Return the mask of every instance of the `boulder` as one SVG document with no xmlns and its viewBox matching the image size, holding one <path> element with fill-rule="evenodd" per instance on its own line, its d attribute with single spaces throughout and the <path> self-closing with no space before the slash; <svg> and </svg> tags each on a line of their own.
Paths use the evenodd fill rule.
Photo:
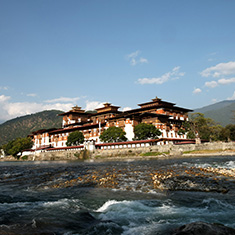
<svg viewBox="0 0 235 235">
<path fill-rule="evenodd" d="M 172 235 L 226 235 L 235 235 L 235 229 L 228 227 L 225 226 L 221 224 L 211 223 L 213 224 L 202 222 L 196 222 L 188 224 L 187 224 L 180 227 L 175 230 Z"/>
</svg>

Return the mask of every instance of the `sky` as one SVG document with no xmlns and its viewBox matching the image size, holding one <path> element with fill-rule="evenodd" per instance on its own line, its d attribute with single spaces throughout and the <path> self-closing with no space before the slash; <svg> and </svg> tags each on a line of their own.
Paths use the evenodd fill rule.
<svg viewBox="0 0 235 235">
<path fill-rule="evenodd" d="M 174 103 L 178 106 L 191 109 L 199 108 L 219 101 L 235 99 L 235 0 L 102 0 L 0 0 L 0 122 L 24 115 L 52 109 L 67 111 L 76 104 L 86 110 L 91 110 L 101 106 L 105 102 L 109 102 L 123 110 L 137 108 L 138 104 L 148 102 L 157 96 L 163 100 Z"/>
</svg>

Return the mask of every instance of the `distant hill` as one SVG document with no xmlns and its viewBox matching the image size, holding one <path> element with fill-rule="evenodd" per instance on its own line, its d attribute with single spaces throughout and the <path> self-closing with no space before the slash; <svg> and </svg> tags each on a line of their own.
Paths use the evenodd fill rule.
<svg viewBox="0 0 235 235">
<path fill-rule="evenodd" d="M 211 118 L 215 121 L 223 126 L 225 126 L 229 124 L 235 124 L 235 119 L 234 121 L 235 113 L 235 100 L 227 101 L 223 101 L 210 105 L 197 109 L 194 110 L 194 114 L 196 112 L 203 113 L 207 118 Z"/>
<path fill-rule="evenodd" d="M 63 112 L 62 111 L 56 110 L 51 110 L 49 111 L 44 111 L 34 114 L 24 116 L 9 120 L 4 123 L 0 124 L 0 146 L 9 142 L 9 141 L 19 137 L 25 137 L 30 134 L 34 131 L 41 129 L 58 128 L 60 128 L 62 123 L 62 117 L 57 115 Z"/>
</svg>

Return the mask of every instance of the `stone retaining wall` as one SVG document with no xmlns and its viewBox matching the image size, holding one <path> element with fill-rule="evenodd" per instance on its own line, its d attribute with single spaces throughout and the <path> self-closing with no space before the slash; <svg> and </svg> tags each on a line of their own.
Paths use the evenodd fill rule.
<svg viewBox="0 0 235 235">
<path fill-rule="evenodd" d="M 177 155 L 181 155 L 183 152 L 199 150 L 235 150 L 235 142 L 223 143 L 225 142 L 215 142 L 213 143 L 193 144 L 176 145 L 172 144 L 164 145 L 155 145 L 147 147 L 141 148 L 132 148 L 120 149 L 100 150 L 96 150 L 94 154 L 93 155 L 105 157 L 105 156 L 109 157 L 121 155 L 139 155 L 142 153 L 151 152 L 168 153 L 173 156 Z"/>
<path fill-rule="evenodd" d="M 167 145 L 155 145 L 147 147 L 132 148 L 116 149 L 109 149 L 103 150 L 97 149 L 93 151 L 88 151 L 84 156 L 84 150 L 77 150 L 55 151 L 51 151 L 38 153 L 28 156 L 28 160 L 34 160 L 38 161 L 49 160 L 76 160 L 84 158 L 82 157 L 96 158 L 103 157 L 101 158 L 110 157 L 114 157 L 136 156 L 140 156 L 141 153 L 154 152 L 164 153 L 168 153 L 172 156 L 182 155 L 183 152 L 198 150 L 235 150 L 235 142 L 223 143 L 225 142 L 215 142 L 213 143 L 194 144 L 178 145 L 169 144 Z"/>
</svg>

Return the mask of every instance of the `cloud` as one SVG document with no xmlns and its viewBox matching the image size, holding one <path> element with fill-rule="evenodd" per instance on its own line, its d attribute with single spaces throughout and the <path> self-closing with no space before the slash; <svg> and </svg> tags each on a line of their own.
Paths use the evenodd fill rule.
<svg viewBox="0 0 235 235">
<path fill-rule="evenodd" d="M 211 102 L 216 103 L 217 101 L 217 99 L 215 98 L 211 100 L 213 101 Z"/>
<path fill-rule="evenodd" d="M 0 103 L 4 102 L 10 99 L 11 97 L 10 96 L 0 95 Z"/>
<path fill-rule="evenodd" d="M 193 92 L 195 94 L 201 93 L 203 91 L 199 88 L 195 88 Z"/>
<path fill-rule="evenodd" d="M 231 62 L 216 64 L 218 65 L 207 68 L 200 73 L 202 77 L 211 77 L 218 78 L 222 76 L 226 76 L 228 75 L 235 74 L 235 61 L 229 61 Z"/>
<path fill-rule="evenodd" d="M 139 59 L 139 54 L 142 53 L 138 50 L 132 53 L 127 55 L 127 59 L 133 67 L 134 66 L 137 64 L 149 63 L 147 62 L 149 61 L 145 58 L 141 57 Z"/>
<path fill-rule="evenodd" d="M 86 105 L 85 110 L 95 110 L 95 109 L 103 107 L 103 104 L 106 102 L 92 101 L 86 101 Z"/>
<path fill-rule="evenodd" d="M 148 60 L 146 58 L 142 58 L 142 56 L 139 60 L 140 63 L 148 63 Z"/>
<path fill-rule="evenodd" d="M 216 81 L 212 81 L 210 82 L 205 82 L 205 86 L 212 88 L 214 88 L 219 85 L 218 84 Z"/>
<path fill-rule="evenodd" d="M 179 72 L 180 68 L 179 66 L 172 68 L 172 71 L 168 72 L 164 74 L 160 77 L 148 78 L 139 78 L 137 82 L 138 83 L 143 85 L 144 84 L 157 84 L 159 85 L 164 83 L 170 80 L 180 79 L 179 78 L 185 75 L 185 73 L 183 72 Z"/>
<path fill-rule="evenodd" d="M 233 83 L 235 83 L 235 78 L 231 78 L 227 79 L 224 78 L 220 79 L 217 81 L 215 81 L 205 82 L 205 86 L 212 88 L 214 88 L 218 86 L 219 85 L 227 85 Z"/>
<path fill-rule="evenodd" d="M 61 103 L 73 102 L 73 103 L 78 101 L 80 98 L 81 97 L 68 98 L 70 97 L 59 97 L 61 98 L 50 99 L 52 100 L 47 100 L 44 102 L 48 103 L 52 103 L 63 102 Z"/>
<path fill-rule="evenodd" d="M 124 107 L 122 111 L 128 111 L 132 109 L 131 107 Z"/>
<path fill-rule="evenodd" d="M 215 56 L 217 55 L 217 52 L 213 52 L 207 55 L 209 57 L 208 60 L 210 62 L 215 60 Z"/>
<path fill-rule="evenodd" d="M 63 110 L 65 111 L 71 109 L 71 108 L 73 105 L 72 103 L 68 104 L 63 104 L 59 103 L 47 105 L 41 103 L 21 102 L 17 102 L 13 103 L 6 103 L 3 108 L 8 119 L 33 113 L 39 112 L 45 110 L 52 110 L 54 109 L 59 110 Z"/>
<path fill-rule="evenodd" d="M 27 94 L 28 97 L 36 97 L 37 95 L 38 94 L 30 93 L 32 94 Z"/>
<path fill-rule="evenodd" d="M 235 100 L 235 90 L 232 96 L 232 97 L 227 98 L 227 100 Z"/>
<path fill-rule="evenodd" d="M 73 104 L 70 103 L 64 104 L 59 103 L 51 105 L 47 105 L 39 103 L 21 102 L 17 102 L 15 103 L 9 103 L 4 106 L 4 115 L 0 117 L 0 119 L 8 120 L 13 118 L 30 114 L 40 112 L 46 110 L 60 110 L 65 111 L 70 110 L 73 105 Z"/>
<path fill-rule="evenodd" d="M 232 84 L 230 83 L 235 83 L 235 78 L 226 79 L 224 78 L 219 80 L 218 79 L 218 83 L 223 85 Z"/>
<path fill-rule="evenodd" d="M 4 121 L 17 117 L 42 111 L 47 110 L 60 110 L 65 111 L 70 110 L 73 105 L 74 107 L 74 103 L 72 102 L 63 103 L 63 102 L 54 102 L 56 103 L 50 102 L 43 102 L 39 103 L 35 102 L 11 102 L 11 98 L 10 96 L 0 95 L 0 120 L 4 120 Z M 54 99 L 54 101 L 58 100 Z"/>
</svg>

